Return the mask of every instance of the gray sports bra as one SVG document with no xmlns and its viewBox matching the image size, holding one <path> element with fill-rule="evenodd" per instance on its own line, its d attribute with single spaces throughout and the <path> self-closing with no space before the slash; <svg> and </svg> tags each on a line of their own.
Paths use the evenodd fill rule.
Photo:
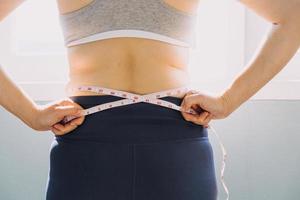
<svg viewBox="0 0 300 200">
<path fill-rule="evenodd" d="M 64 14 L 60 14 L 59 17 L 65 44 L 68 47 L 108 38 L 125 37 L 133 37 L 153 39 L 181 46 L 194 48 L 196 45 L 196 29 L 197 15 L 188 13 L 177 9 L 168 4 L 163 0 L 93 0 L 91 3 L 77 10 Z"/>
</svg>

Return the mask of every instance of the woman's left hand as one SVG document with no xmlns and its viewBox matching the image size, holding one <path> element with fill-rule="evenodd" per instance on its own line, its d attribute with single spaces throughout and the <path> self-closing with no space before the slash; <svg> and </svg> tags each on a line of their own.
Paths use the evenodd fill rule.
<svg viewBox="0 0 300 200">
<path fill-rule="evenodd" d="M 191 109 L 195 111 L 198 114 L 193 114 L 185 112 L 181 112 L 185 120 L 193 122 L 197 124 L 202 125 L 207 128 L 210 121 L 210 120 L 215 119 L 221 119 L 227 117 L 227 110 L 225 102 L 222 96 L 211 96 L 207 94 L 198 92 L 199 91 L 193 90 L 189 90 L 191 91 L 187 92 L 183 99 L 181 106 L 184 111 L 187 111 Z"/>
<path fill-rule="evenodd" d="M 50 130 L 56 135 L 62 135 L 72 131 L 73 130 L 78 126 L 82 124 L 84 120 L 84 116 L 80 113 L 83 109 L 80 105 L 68 98 L 67 98 L 65 99 L 64 99 L 49 103 L 45 105 L 39 105 L 32 124 L 32 128 L 35 130 L 40 131 L 45 131 Z M 74 119 L 67 123 L 68 124 L 62 125 L 60 122 L 67 116 L 76 116 L 78 117 Z"/>
</svg>

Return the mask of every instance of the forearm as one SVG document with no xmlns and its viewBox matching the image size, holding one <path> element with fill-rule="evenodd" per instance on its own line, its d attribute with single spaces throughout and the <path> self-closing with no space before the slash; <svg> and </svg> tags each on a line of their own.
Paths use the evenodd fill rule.
<svg viewBox="0 0 300 200">
<path fill-rule="evenodd" d="M 37 112 L 37 105 L 27 96 L 25 92 L 14 83 L 5 72 L 0 65 L 0 106 L 2 106 L 7 110 L 19 118 L 25 123 L 29 126 L 32 127 L 32 123 L 34 122 L 34 117 Z"/>
<path fill-rule="evenodd" d="M 241 72 L 229 87 L 225 91 L 222 96 L 227 106 L 227 116 L 236 109 L 243 103 L 247 100 L 257 92 L 277 74 L 286 66 L 290 59 L 294 56 L 298 49 L 300 44 L 300 32 L 299 21 L 298 24 L 294 23 L 283 24 L 277 25 L 278 26 L 273 25 L 270 31 L 252 59 L 248 64 L 245 70 Z"/>
</svg>

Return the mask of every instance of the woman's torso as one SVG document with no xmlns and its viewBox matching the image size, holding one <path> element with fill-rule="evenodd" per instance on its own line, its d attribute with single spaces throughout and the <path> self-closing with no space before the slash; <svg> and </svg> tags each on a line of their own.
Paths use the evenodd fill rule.
<svg viewBox="0 0 300 200">
<path fill-rule="evenodd" d="M 180 87 L 189 84 L 188 66 L 189 54 L 189 48 L 170 44 L 161 41 L 138 38 L 130 38 L 114 38 L 96 41 L 75 46 L 69 47 L 67 53 L 69 64 L 69 81 L 66 86 L 89 85 L 93 85 L 140 94 L 146 94 L 163 90 Z M 61 14 L 65 14 L 81 8 L 92 2 L 94 0 L 73 0 L 71 4 L 69 0 L 57 0 L 58 9 Z M 198 0 L 162 0 L 177 9 L 189 13 L 195 13 L 197 9 Z M 79 91 L 74 91 L 69 96 L 96 95 L 104 95 L 91 92 Z M 182 98 L 184 94 L 173 95 Z"/>
</svg>

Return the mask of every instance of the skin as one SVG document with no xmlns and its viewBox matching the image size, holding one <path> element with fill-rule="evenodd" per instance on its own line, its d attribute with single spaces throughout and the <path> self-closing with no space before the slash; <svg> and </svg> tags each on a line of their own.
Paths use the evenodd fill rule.
<svg viewBox="0 0 300 200">
<path fill-rule="evenodd" d="M 188 84 L 189 79 L 188 70 L 188 62 L 189 48 L 177 46 L 158 41 L 138 38 L 113 38 L 71 47 L 67 49 L 67 54 L 70 65 L 69 81 L 68 86 L 84 84 L 96 85 L 139 94 L 145 94 L 182 86 Z M 253 95 L 269 81 L 283 68 L 296 52 L 300 43 L 300 0 L 275 0 L 240 0 L 239 2 L 246 6 L 273 24 L 270 33 L 255 56 L 248 65 L 245 70 L 236 77 L 231 86 L 218 96 L 211 96 L 199 91 L 191 91 L 185 94 L 180 94 L 175 97 L 183 98 L 182 109 L 192 108 L 198 112 L 200 107 L 203 111 L 196 115 L 181 112 L 185 120 L 207 127 L 210 120 L 225 118 Z M 39 108 L 25 95 L 20 94 L 19 88 L 12 86 L 13 82 L 7 82 L 6 86 L 0 86 L 0 91 L 9 91 L 5 98 L 0 95 L 0 103 L 26 122 L 33 128 L 37 130 L 43 130 L 49 128 L 56 134 L 65 134 L 79 126 L 84 120 L 83 116 L 77 118 L 74 127 L 69 124 L 65 126 L 56 123 L 60 120 L 52 120 L 54 110 L 50 108 L 67 105 L 61 102 Z M 163 0 L 169 5 L 183 12 L 195 14 L 199 5 L 199 0 Z M 69 0 L 57 0 L 57 4 L 60 14 L 65 14 L 81 8 L 89 4 L 93 0 L 73 0 L 71 5 Z M 20 0 L 0 0 L 0 21 L 24 1 Z M 87 92 L 74 92 L 72 96 L 81 95 L 104 95 Z M 27 108 L 21 113 L 17 112 L 17 103 Z M 68 104 L 75 109 L 81 106 L 69 100 Z M 8 102 L 16 96 L 20 97 L 17 102 Z M 0 74 L 0 83 L 7 77 Z M 60 116 L 68 115 L 65 111 L 61 111 Z"/>
<path fill-rule="evenodd" d="M 207 120 L 205 113 L 203 115 L 195 116 L 189 114 L 183 113 L 187 120 L 200 124 L 204 124 L 211 119 L 219 119 L 227 117 L 241 105 L 257 92 L 277 74 L 281 71 L 295 54 L 299 48 L 300 44 L 300 0 L 240 0 L 239 2 L 246 6 L 268 21 L 272 23 L 272 25 L 267 36 L 256 53 L 247 65 L 243 71 L 239 73 L 233 82 L 221 95 L 225 106 L 223 107 L 225 110 L 219 109 L 217 101 L 218 101 L 218 97 L 214 97 L 201 93 L 189 95 L 184 99 L 183 108 L 190 108 L 193 106 L 199 106 L 210 113 Z"/>
<path fill-rule="evenodd" d="M 63 99 L 52 102 L 46 105 L 38 105 L 29 98 L 26 93 L 22 90 L 12 81 L 1 67 L 0 70 L 0 89 L 1 93 L 0 98 L 0 103 L 5 109 L 13 114 L 22 120 L 26 124 L 30 127 L 36 130 L 41 131 L 51 130 L 59 134 L 63 134 L 63 132 L 57 131 L 55 127 L 51 126 L 55 124 L 60 121 L 66 116 L 70 115 L 74 115 L 81 116 L 76 113 L 82 108 L 77 104 L 72 103 L 72 101 L 68 99 Z M 75 129 L 76 125 L 69 123 L 64 128 L 69 131 Z M 79 124 L 81 123 L 82 119 L 78 118 L 75 122 Z"/>
</svg>

